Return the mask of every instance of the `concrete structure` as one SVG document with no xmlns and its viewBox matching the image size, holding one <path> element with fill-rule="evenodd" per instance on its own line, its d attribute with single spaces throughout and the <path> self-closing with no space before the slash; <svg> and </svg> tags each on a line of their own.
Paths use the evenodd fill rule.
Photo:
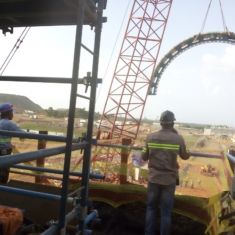
<svg viewBox="0 0 235 235">
<path fill-rule="evenodd" d="M 209 136 L 213 135 L 212 134 L 212 130 L 210 129 L 208 129 L 204 128 L 204 135 Z"/>
</svg>

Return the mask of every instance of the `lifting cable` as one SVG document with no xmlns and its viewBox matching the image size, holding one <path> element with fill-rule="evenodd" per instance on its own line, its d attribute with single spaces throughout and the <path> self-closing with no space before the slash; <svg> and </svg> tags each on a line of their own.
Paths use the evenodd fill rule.
<svg viewBox="0 0 235 235">
<path fill-rule="evenodd" d="M 105 72 L 104 76 L 103 77 L 103 81 L 99 90 L 98 94 L 96 98 L 96 102 L 100 94 L 102 88 L 102 84 L 104 84 L 104 81 L 107 74 L 108 68 L 110 64 L 114 51 L 115 48 L 120 34 L 120 32 L 123 26 L 124 21 L 126 17 L 127 12 L 130 4 L 131 0 L 129 0 L 129 2 L 126 9 L 121 25 L 117 36 L 116 39 L 111 55 L 107 66 Z"/>
<path fill-rule="evenodd" d="M 207 10 L 206 15 L 204 19 L 203 24 L 201 30 L 199 34 L 202 34 L 204 29 L 207 18 L 210 8 L 212 0 L 210 0 L 210 2 Z"/>
<path fill-rule="evenodd" d="M 204 29 L 207 18 L 210 8 L 212 1 L 213 0 L 210 0 L 210 2 L 207 10 L 206 15 L 203 22 L 202 27 L 199 33 L 194 40 L 195 41 L 196 41 L 199 35 L 202 34 Z M 221 0 L 219 0 L 220 7 L 222 19 L 224 31 L 228 33 L 229 34 L 228 28 L 227 28 L 225 20 L 223 11 L 222 7 Z"/>
<path fill-rule="evenodd" d="M 17 40 L 15 44 L 5 60 L 2 65 L 0 69 L 1 74 L 0 75 L 1 76 L 7 67 L 13 57 L 18 49 L 19 49 L 20 46 L 30 29 L 30 27 L 26 27 L 23 31 L 20 36 Z"/>
<path fill-rule="evenodd" d="M 223 11 L 222 7 L 221 0 L 219 0 L 221 13 L 223 23 L 224 31 L 228 33 L 229 35 L 229 31 L 226 25 L 226 24 Z"/>
</svg>

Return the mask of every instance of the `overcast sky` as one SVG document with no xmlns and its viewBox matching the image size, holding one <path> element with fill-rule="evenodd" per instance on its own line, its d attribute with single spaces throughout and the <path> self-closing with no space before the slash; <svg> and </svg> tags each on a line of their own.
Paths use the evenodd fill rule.
<svg viewBox="0 0 235 235">
<path fill-rule="evenodd" d="M 217 124 L 235 126 L 234 96 L 235 78 L 235 46 L 230 44 L 213 43 L 202 45 L 189 50 L 177 57 L 168 67 L 164 73 L 159 84 L 157 96 L 148 96 L 143 117 L 155 119 L 165 110 L 172 110 L 175 114 L 177 121 L 182 122 L 206 124 Z M 31 28 L 20 47 L 2 75 L 30 76 L 71 77 L 75 35 L 75 26 L 65 27 L 39 27 Z M 108 0 L 107 8 L 103 15 L 108 17 L 108 22 L 103 25 L 99 69 L 99 77 L 103 79 L 103 84 L 98 86 L 97 94 L 96 111 L 103 112 L 104 105 L 122 42 L 133 0 Z M 158 60 L 158 63 L 168 51 L 180 42 L 200 32 L 210 0 L 191 1 L 187 0 L 174 0 L 172 6 Z M 0 93 L 14 94 L 26 96 L 45 109 L 51 107 L 55 108 L 69 108 L 70 85 L 31 83 L 0 82 Z M 213 0 L 203 32 L 223 31 L 223 24 L 218 0 Z M 18 39 L 24 28 L 14 29 L 14 34 L 0 35 L 0 67 Z M 231 32 L 235 32 L 235 0 L 221 0 L 227 27 Z M 79 77 L 84 77 L 91 68 L 92 57 L 86 51 L 82 49 L 81 67 Z M 94 32 L 86 25 L 83 32 L 83 43 L 88 47 L 93 49 Z M 76 107 L 88 109 L 88 104 L 78 97 Z M 85 87 L 79 84 L 78 93 L 84 95 Z M 121 29 L 122 20 L 123 25 Z"/>
</svg>

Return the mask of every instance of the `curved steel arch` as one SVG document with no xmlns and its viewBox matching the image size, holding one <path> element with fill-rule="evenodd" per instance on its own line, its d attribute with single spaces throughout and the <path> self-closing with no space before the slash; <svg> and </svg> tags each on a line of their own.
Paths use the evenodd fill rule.
<svg viewBox="0 0 235 235">
<path fill-rule="evenodd" d="M 205 34 L 193 35 L 195 36 L 189 38 L 178 44 L 166 54 L 163 58 L 158 64 L 153 75 L 151 86 L 149 90 L 149 95 L 156 95 L 159 82 L 160 82 L 161 77 L 168 66 L 174 59 L 182 53 L 191 48 L 200 45 L 208 43 L 221 42 L 221 43 L 234 44 L 235 46 L 235 33 L 229 32 L 210 32 Z"/>
</svg>

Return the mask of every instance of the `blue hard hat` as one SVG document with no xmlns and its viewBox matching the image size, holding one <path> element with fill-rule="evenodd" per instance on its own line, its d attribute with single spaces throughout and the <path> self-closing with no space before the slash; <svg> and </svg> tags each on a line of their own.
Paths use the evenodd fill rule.
<svg viewBox="0 0 235 235">
<path fill-rule="evenodd" d="M 1 113 L 13 110 L 13 105 L 12 105 L 8 103 L 4 103 L 0 105 L 0 113 Z"/>
</svg>

